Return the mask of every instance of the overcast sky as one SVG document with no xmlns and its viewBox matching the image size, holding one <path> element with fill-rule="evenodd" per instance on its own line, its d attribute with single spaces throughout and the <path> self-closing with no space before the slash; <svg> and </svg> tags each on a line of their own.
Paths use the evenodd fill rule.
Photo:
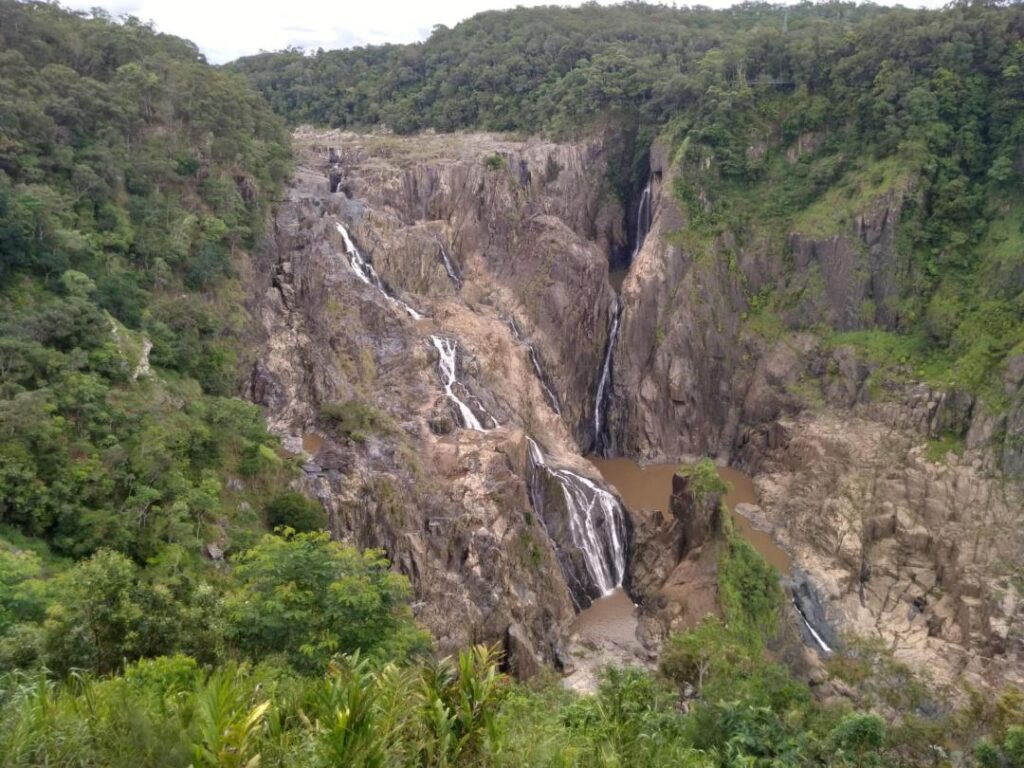
<svg viewBox="0 0 1024 768">
<path fill-rule="evenodd" d="M 457 22 L 483 10 L 557 3 L 528 0 L 440 0 L 433 2 L 405 0 L 64 0 L 65 5 L 79 9 L 102 7 L 115 16 L 129 14 L 154 23 L 158 30 L 193 40 L 212 63 L 221 63 L 262 50 L 276 50 L 290 46 L 332 49 L 366 44 L 405 43 L 425 39 L 435 24 L 454 26 Z M 905 5 L 939 7 L 947 0 L 904 0 Z M 702 5 L 720 8 L 734 3 L 729 0 L 703 0 Z M 577 5 L 581 2 L 564 2 L 556 4 Z"/>
</svg>

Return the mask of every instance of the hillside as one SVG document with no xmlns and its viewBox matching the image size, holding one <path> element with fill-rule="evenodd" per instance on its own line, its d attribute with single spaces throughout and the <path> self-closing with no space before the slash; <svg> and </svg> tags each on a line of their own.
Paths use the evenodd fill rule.
<svg viewBox="0 0 1024 768">
<path fill-rule="evenodd" d="M 212 68 L 193 45 L 138 22 L 41 3 L 0 0 L 0 633 L 0 764 L 148 766 L 1024 766 L 1024 485 L 1024 5 L 975 3 L 924 11 L 842 3 L 679 9 L 641 4 L 484 12 L 417 45 L 268 53 Z"/>
</svg>

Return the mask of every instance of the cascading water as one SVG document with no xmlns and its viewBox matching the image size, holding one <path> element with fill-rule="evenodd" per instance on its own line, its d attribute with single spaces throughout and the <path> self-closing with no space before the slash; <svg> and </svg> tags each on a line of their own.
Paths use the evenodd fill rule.
<svg viewBox="0 0 1024 768">
<path fill-rule="evenodd" d="M 458 291 L 462 286 L 462 280 L 457 271 L 443 243 L 440 239 L 438 241 L 439 253 L 444 267 L 449 278 L 455 286 Z"/>
<path fill-rule="evenodd" d="M 611 394 L 611 376 L 614 351 L 618 340 L 622 313 L 622 307 L 617 298 L 612 309 L 613 315 L 595 397 L 593 425 L 594 429 L 593 452 L 603 456 L 606 455 L 608 438 L 606 416 Z M 643 189 L 637 211 L 637 224 L 635 241 L 627 267 L 631 266 L 642 247 L 650 228 L 651 218 L 651 183 L 649 180 Z"/>
<path fill-rule="evenodd" d="M 815 629 L 806 616 L 798 601 L 794 600 L 793 604 L 804 625 L 817 645 L 826 656 L 832 654 L 832 649 Z"/>
<path fill-rule="evenodd" d="M 457 355 L 458 345 L 455 340 L 431 334 L 430 338 L 432 344 L 439 354 L 438 367 L 439 376 L 446 395 L 455 407 L 461 427 L 482 432 L 487 431 L 474 409 L 455 393 L 456 386 L 466 392 L 468 397 L 472 399 L 478 411 L 482 413 L 485 418 L 490 419 L 494 427 L 500 426 L 497 420 L 489 413 L 478 400 L 471 395 L 463 384 L 457 379 L 458 365 Z"/>
<path fill-rule="evenodd" d="M 527 341 L 515 321 L 515 317 L 509 317 L 508 324 L 516 340 L 526 346 L 531 364 L 540 383 L 551 408 L 557 415 L 561 415 L 560 401 L 550 384 L 547 376 L 542 367 L 537 349 L 532 342 Z"/>
<path fill-rule="evenodd" d="M 630 259 L 630 265 L 636 257 L 642 247 L 650 228 L 651 220 L 651 184 L 649 180 L 642 193 L 637 213 L 637 222 L 635 242 Z"/>
<path fill-rule="evenodd" d="M 400 307 L 415 320 L 421 320 L 424 316 L 408 304 L 394 296 L 384 282 L 376 272 L 372 264 L 361 253 L 352 240 L 347 230 L 340 222 L 336 222 L 336 229 L 342 237 L 353 272 L 365 283 L 374 287 L 390 302 Z"/>
<path fill-rule="evenodd" d="M 561 565 L 578 608 L 585 598 L 601 597 L 622 584 L 625 577 L 628 536 L 625 512 L 615 496 L 592 480 L 566 469 L 551 466 L 542 450 L 532 438 L 528 438 L 529 454 L 529 476 L 531 500 L 549 535 L 556 530 L 567 529 L 569 541 L 555 541 Z M 543 471 L 561 486 L 567 521 L 553 520 L 554 511 L 546 507 L 540 475 Z M 579 551 L 581 558 L 576 557 L 572 550 Z"/>
<path fill-rule="evenodd" d="M 618 340 L 621 316 L 621 307 L 617 299 L 613 305 L 613 315 L 595 399 L 594 414 L 594 452 L 603 456 L 606 448 L 606 429 L 607 425 L 605 417 L 610 398 L 611 370 L 614 350 Z"/>
<path fill-rule="evenodd" d="M 825 614 L 823 601 L 818 591 L 804 574 L 797 570 L 789 576 L 792 590 L 791 596 L 793 605 L 803 625 L 805 643 L 812 647 L 816 647 L 823 656 L 832 655 L 836 638 Z"/>
</svg>

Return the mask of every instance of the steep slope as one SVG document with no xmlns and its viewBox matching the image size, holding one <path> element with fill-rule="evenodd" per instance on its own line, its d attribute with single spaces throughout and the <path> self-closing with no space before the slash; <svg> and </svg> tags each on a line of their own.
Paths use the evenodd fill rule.
<svg viewBox="0 0 1024 768">
<path fill-rule="evenodd" d="M 748 511 L 794 554 L 796 564 L 827 597 L 829 618 L 844 631 L 883 637 L 899 657 L 948 681 L 966 670 L 975 680 L 1019 677 L 1022 646 L 1016 556 L 1021 551 L 1019 479 L 1012 474 L 1020 444 L 1008 436 L 1016 406 L 1000 410 L 1022 398 L 1015 357 L 1007 364 L 1001 401 L 990 395 L 973 396 L 929 374 L 928 363 L 912 352 L 901 360 L 877 351 L 877 340 L 899 339 L 882 331 L 847 333 L 851 329 L 894 327 L 911 272 L 898 245 L 905 206 L 915 197 L 913 176 L 882 173 L 851 202 L 830 195 L 779 225 L 768 220 L 707 234 L 695 209 L 677 200 L 700 199 L 714 174 L 681 153 L 671 160 L 668 146 L 657 143 L 650 157 L 654 212 L 651 230 L 624 283 L 621 341 L 614 360 L 612 432 L 622 452 L 653 460 L 708 453 L 737 463 L 755 477 L 762 507 Z M 810 143 L 804 140 L 789 148 L 789 163 Z"/>
<path fill-rule="evenodd" d="M 566 481 L 598 476 L 577 454 L 571 427 L 589 416 L 587 392 L 599 362 L 613 295 L 607 281 L 607 250 L 620 236 L 621 213 L 603 181 L 607 152 L 601 140 L 571 146 L 515 141 L 488 135 L 431 136 L 408 139 L 304 131 L 296 136 L 301 167 L 276 218 L 273 245 L 266 252 L 251 301 L 264 329 L 263 350 L 253 370 L 250 395 L 267 408 L 269 424 L 295 452 L 307 447 L 304 486 L 329 509 L 333 532 L 362 546 L 383 547 L 399 569 L 410 577 L 418 596 L 417 614 L 449 651 L 479 640 L 519 637 L 550 662 L 559 654 L 560 633 L 588 597 L 590 572 L 572 538 Z M 529 455 L 528 436 L 543 448 L 543 463 L 576 473 L 549 474 Z"/>
</svg>

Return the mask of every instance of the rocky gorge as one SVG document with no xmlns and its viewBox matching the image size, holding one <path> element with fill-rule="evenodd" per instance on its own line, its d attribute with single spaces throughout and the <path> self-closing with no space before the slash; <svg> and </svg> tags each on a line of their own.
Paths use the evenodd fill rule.
<svg viewBox="0 0 1024 768">
<path fill-rule="evenodd" d="M 807 319 L 825 315 L 836 328 L 856 327 L 868 299 L 877 310 L 873 322 L 888 324 L 899 268 L 893 233 L 907 181 L 872 198 L 851 228 L 832 235 L 793 231 L 783 254 L 768 240 L 716 241 L 710 254 L 687 246 L 688 212 L 672 194 L 679 181 L 700 188 L 700 171 L 677 162 L 666 144 L 651 148 L 648 176 L 624 205 L 608 180 L 626 149 L 609 136 L 564 144 L 486 134 L 370 135 L 301 129 L 294 135 L 300 163 L 255 269 L 249 305 L 259 325 L 248 392 L 292 453 L 304 455 L 303 486 L 328 509 L 332 534 L 362 547 L 380 547 L 414 585 L 416 616 L 449 652 L 473 642 L 504 641 L 512 670 L 525 678 L 547 664 L 566 671 L 581 663 L 570 629 L 578 613 L 609 588 L 621 585 L 641 604 L 633 657 L 649 663 L 666 633 L 715 610 L 713 514 L 677 487 L 670 515 L 624 506 L 584 454 L 596 452 L 648 462 L 675 462 L 707 455 L 750 474 L 757 501 L 741 510 L 788 552 L 799 575 L 793 590 L 813 593 L 822 633 L 880 637 L 896 655 L 946 682 L 1022 679 L 1019 589 L 1014 553 L 1020 551 L 1020 492 L 1009 473 L 1016 466 L 1015 417 L 992 417 L 982 403 L 914 381 L 877 383 L 871 362 L 806 330 Z M 746 321 L 751 296 L 768 287 L 799 296 L 774 337 L 754 333 Z M 965 436 L 965 452 L 932 456 L 927 443 L 953 429 Z M 630 254 L 620 293 L 609 279 L 609 265 Z M 1008 374 L 1007 391 L 1019 403 L 1021 382 Z M 794 629 L 808 620 L 806 608 L 788 617 Z"/>
</svg>

